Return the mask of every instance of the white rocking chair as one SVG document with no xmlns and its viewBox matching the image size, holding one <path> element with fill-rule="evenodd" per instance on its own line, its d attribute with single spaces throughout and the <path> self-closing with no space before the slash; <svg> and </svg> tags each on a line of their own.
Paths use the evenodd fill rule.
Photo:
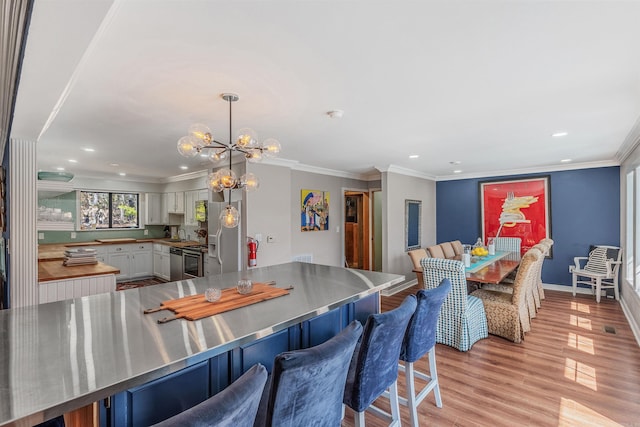
<svg viewBox="0 0 640 427">
<path fill-rule="evenodd" d="M 619 300 L 618 274 L 621 263 L 621 256 L 622 252 L 619 247 L 611 246 L 597 246 L 590 252 L 588 257 L 575 257 L 574 260 L 575 265 L 570 266 L 569 270 L 572 275 L 573 296 L 576 296 L 577 284 L 585 284 L 591 286 L 593 292 L 595 292 L 597 304 L 600 302 L 602 289 L 614 289 L 615 299 Z M 581 263 L 585 260 L 587 261 L 583 267 Z"/>
</svg>

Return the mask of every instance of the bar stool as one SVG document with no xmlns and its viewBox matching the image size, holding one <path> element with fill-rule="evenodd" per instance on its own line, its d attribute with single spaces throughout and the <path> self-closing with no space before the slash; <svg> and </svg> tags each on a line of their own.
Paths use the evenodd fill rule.
<svg viewBox="0 0 640 427">
<path fill-rule="evenodd" d="M 400 420 L 397 381 L 399 356 L 407 325 L 416 308 L 416 299 L 415 295 L 409 295 L 398 308 L 388 312 L 370 315 L 364 327 L 362 338 L 355 350 L 351 363 L 344 392 L 344 403 L 356 412 L 355 419 L 355 427 L 364 426 L 365 422 L 365 409 L 384 419 L 390 420 L 392 425 L 400 425 Z M 391 415 L 372 405 L 375 400 L 384 393 L 388 388 L 390 392 Z"/>
<path fill-rule="evenodd" d="M 263 394 L 255 426 L 299 427 L 304 425 L 323 426 L 339 426 L 342 418 L 342 401 L 349 364 L 358 340 L 362 333 L 362 325 L 357 321 L 352 321 L 341 333 L 321 344 L 310 348 L 282 353 L 276 356 L 270 382 Z"/>
<path fill-rule="evenodd" d="M 451 282 L 446 278 L 441 281 L 439 286 L 433 289 L 425 290 L 419 290 L 416 295 L 417 299 L 417 307 L 407 327 L 400 354 L 400 360 L 405 363 L 398 368 L 405 372 L 407 393 L 407 398 L 399 397 L 399 403 L 408 406 L 412 426 L 418 426 L 417 407 L 433 389 L 437 408 L 441 408 L 442 404 L 436 367 L 435 348 L 438 317 L 443 303 L 451 289 Z M 428 352 L 429 364 L 429 375 L 414 369 L 414 363 L 422 358 Z M 416 395 L 415 376 L 427 382 L 426 386 Z"/>
<path fill-rule="evenodd" d="M 225 389 L 219 393 L 199 404 L 191 408 L 153 426 L 154 427 L 170 427 L 174 426 L 189 427 L 211 426 L 226 427 L 249 427 L 253 426 L 263 390 L 267 380 L 267 370 L 262 364 L 256 364 Z"/>
</svg>

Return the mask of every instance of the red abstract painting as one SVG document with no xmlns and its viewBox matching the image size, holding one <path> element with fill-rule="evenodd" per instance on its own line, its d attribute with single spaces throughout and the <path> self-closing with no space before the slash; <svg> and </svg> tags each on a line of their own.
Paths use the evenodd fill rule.
<svg viewBox="0 0 640 427">
<path fill-rule="evenodd" d="M 550 237 L 549 176 L 544 177 L 486 182 L 480 182 L 480 191 L 482 235 L 486 244 L 488 238 L 495 237 L 521 237 L 521 253 L 523 254 L 542 239 Z"/>
</svg>

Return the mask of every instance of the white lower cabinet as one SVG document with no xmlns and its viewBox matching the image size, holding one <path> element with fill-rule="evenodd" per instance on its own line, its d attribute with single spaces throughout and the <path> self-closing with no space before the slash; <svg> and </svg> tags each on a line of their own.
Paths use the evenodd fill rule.
<svg viewBox="0 0 640 427">
<path fill-rule="evenodd" d="M 165 280 L 170 280 L 170 253 L 169 251 L 170 247 L 166 245 L 155 243 L 153 246 L 153 275 L 157 277 L 161 278 Z"/>
<path fill-rule="evenodd" d="M 120 274 L 116 275 L 116 280 L 120 281 L 153 276 L 153 268 L 152 247 L 151 243 L 134 243 L 136 244 L 110 245 L 107 249 L 108 256 L 107 264 L 120 269 Z"/>
</svg>

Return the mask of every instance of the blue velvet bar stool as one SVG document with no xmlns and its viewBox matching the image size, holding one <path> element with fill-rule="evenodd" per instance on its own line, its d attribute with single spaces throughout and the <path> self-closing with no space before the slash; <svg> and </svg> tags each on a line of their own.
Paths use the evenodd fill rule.
<svg viewBox="0 0 640 427">
<path fill-rule="evenodd" d="M 419 290 L 416 295 L 417 299 L 417 307 L 407 327 L 399 358 L 405 363 L 399 369 L 405 371 L 407 394 L 407 398 L 400 397 L 399 402 L 409 407 L 410 417 L 412 426 L 416 427 L 419 425 L 417 413 L 417 407 L 433 389 L 437 408 L 441 408 L 442 404 L 437 373 L 435 351 L 437 324 L 441 307 L 451 288 L 451 282 L 446 278 L 441 281 L 439 286 L 433 289 L 425 290 Z M 429 363 L 429 375 L 415 370 L 414 363 L 428 353 Z M 427 382 L 426 386 L 416 395 L 415 376 Z"/>
<path fill-rule="evenodd" d="M 322 344 L 309 348 L 281 353 L 275 358 L 273 370 L 268 387 L 263 394 L 255 426 L 297 427 L 302 426 L 339 426 L 341 422 L 343 393 L 350 362 L 363 329 L 359 321 L 353 321 L 337 335 Z"/>
<path fill-rule="evenodd" d="M 397 384 L 398 370 L 398 362 L 403 341 L 408 323 L 416 308 L 416 299 L 415 295 L 409 295 L 398 308 L 384 313 L 370 315 L 365 325 L 361 340 L 355 350 L 351 363 L 344 392 L 344 403 L 356 412 L 355 417 L 355 427 L 364 426 L 365 422 L 364 412 L 368 410 L 377 416 L 391 421 L 391 425 L 400 425 L 400 419 Z M 389 388 L 391 415 L 372 405 L 375 400 L 384 393 Z"/>
<path fill-rule="evenodd" d="M 212 397 L 199 404 L 164 421 L 154 425 L 153 427 L 203 427 L 208 426 L 229 427 L 249 427 L 253 426 L 262 394 L 267 380 L 267 370 L 262 364 L 256 364 L 225 389 Z"/>
</svg>

